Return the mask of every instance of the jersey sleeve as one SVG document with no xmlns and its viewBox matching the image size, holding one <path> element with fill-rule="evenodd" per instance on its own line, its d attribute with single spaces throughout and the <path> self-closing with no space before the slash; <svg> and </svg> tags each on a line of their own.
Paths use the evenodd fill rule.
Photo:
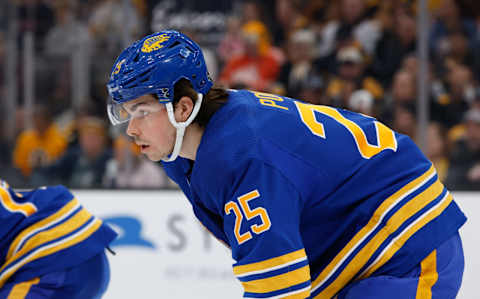
<svg viewBox="0 0 480 299">
<path fill-rule="evenodd" d="M 86 210 L 67 188 L 60 186 L 39 188 L 28 192 L 16 192 L 5 184 L 1 184 L 0 189 L 2 231 L 6 234 L 0 241 L 1 264 L 0 269 L 0 287 L 10 279 L 21 281 L 28 280 L 41 275 L 75 266 L 103 251 L 106 246 L 116 237 L 116 233 L 99 219 Z"/>
<path fill-rule="evenodd" d="M 13 191 L 5 181 L 0 180 L 0 221 L 1 225 L 0 232 L 0 240 L 3 240 L 7 239 L 12 230 L 28 217 L 34 214 L 38 211 L 38 206 L 31 202 L 23 200 L 22 195 Z M 1 245 L 2 241 L 0 241 Z"/>
<path fill-rule="evenodd" d="M 273 167 L 259 161 L 251 163 L 245 168 L 245 172 L 238 175 L 238 180 L 234 180 L 233 193 L 224 205 L 224 229 L 232 249 L 232 255 L 236 262 L 233 266 L 234 275 L 239 279 L 244 289 L 244 298 L 307 298 L 310 294 L 310 272 L 308 260 L 300 233 L 300 216 L 303 204 L 299 194 L 293 185 L 278 171 Z"/>
</svg>

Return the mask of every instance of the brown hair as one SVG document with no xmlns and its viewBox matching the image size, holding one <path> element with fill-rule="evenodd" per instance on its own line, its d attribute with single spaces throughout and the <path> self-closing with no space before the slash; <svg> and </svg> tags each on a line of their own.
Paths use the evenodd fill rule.
<svg viewBox="0 0 480 299">
<path fill-rule="evenodd" d="M 213 114 L 225 104 L 228 100 L 228 92 L 223 86 L 214 85 L 208 92 L 204 97 L 198 114 L 197 115 L 194 120 L 198 125 L 205 128 Z M 184 96 L 190 97 L 194 102 L 197 100 L 197 92 L 193 88 L 189 80 L 185 79 L 181 79 L 174 85 L 174 96 L 173 105 L 175 106 L 178 101 Z"/>
</svg>

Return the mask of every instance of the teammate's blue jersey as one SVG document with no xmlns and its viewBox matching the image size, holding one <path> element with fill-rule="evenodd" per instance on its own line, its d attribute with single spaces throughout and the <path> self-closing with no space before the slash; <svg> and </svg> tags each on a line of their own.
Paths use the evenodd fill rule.
<svg viewBox="0 0 480 299">
<path fill-rule="evenodd" d="M 443 242 L 453 236 L 466 219 L 438 178 L 434 168 L 409 137 L 394 132 L 371 117 L 325 106 L 317 106 L 270 94 L 246 91 L 230 91 L 229 102 L 214 114 L 207 126 L 198 149 L 195 162 L 180 158 L 173 162 L 164 164 L 169 176 L 178 183 L 189 199 L 198 218 L 215 236 L 231 247 L 234 260 L 233 271 L 244 287 L 244 296 L 251 298 L 268 298 L 278 296 L 292 298 L 331 298 L 350 282 L 374 275 L 401 275 L 407 273 Z"/>
<path fill-rule="evenodd" d="M 44 187 L 27 192 L 18 192 L 12 189 L 4 182 L 0 180 L 0 289 L 6 282 L 17 281 L 27 281 L 45 274 L 63 270 L 82 263 L 104 251 L 105 247 L 116 237 L 116 233 L 99 219 L 95 217 L 82 207 L 69 191 L 64 186 Z"/>
</svg>

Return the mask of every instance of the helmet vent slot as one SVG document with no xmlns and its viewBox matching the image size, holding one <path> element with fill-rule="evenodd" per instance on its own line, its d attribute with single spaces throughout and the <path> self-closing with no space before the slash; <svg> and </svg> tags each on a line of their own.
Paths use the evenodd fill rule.
<svg viewBox="0 0 480 299">
<path fill-rule="evenodd" d="M 175 42 L 168 47 L 168 48 L 172 48 L 180 44 L 180 42 L 179 41 L 175 41 Z"/>
<path fill-rule="evenodd" d="M 134 83 L 135 79 L 136 78 L 132 78 L 130 79 L 123 84 L 128 87 L 133 87 L 137 85 L 135 84 L 131 84 Z"/>
<path fill-rule="evenodd" d="M 149 74 L 150 70 L 148 70 L 144 72 L 139 75 L 138 77 L 142 78 L 143 77 L 147 77 L 148 79 L 147 75 Z"/>
<path fill-rule="evenodd" d="M 134 62 L 138 62 L 139 60 L 140 55 L 138 52 L 133 59 Z"/>
</svg>

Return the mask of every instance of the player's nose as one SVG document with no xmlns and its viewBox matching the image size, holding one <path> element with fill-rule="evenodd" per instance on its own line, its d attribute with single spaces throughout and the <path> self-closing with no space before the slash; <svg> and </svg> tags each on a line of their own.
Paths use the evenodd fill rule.
<svg viewBox="0 0 480 299">
<path fill-rule="evenodd" d="M 136 121 L 135 118 L 133 118 L 129 120 L 128 126 L 126 132 L 130 137 L 138 136 L 139 131 L 138 130 L 138 126 Z"/>
</svg>

